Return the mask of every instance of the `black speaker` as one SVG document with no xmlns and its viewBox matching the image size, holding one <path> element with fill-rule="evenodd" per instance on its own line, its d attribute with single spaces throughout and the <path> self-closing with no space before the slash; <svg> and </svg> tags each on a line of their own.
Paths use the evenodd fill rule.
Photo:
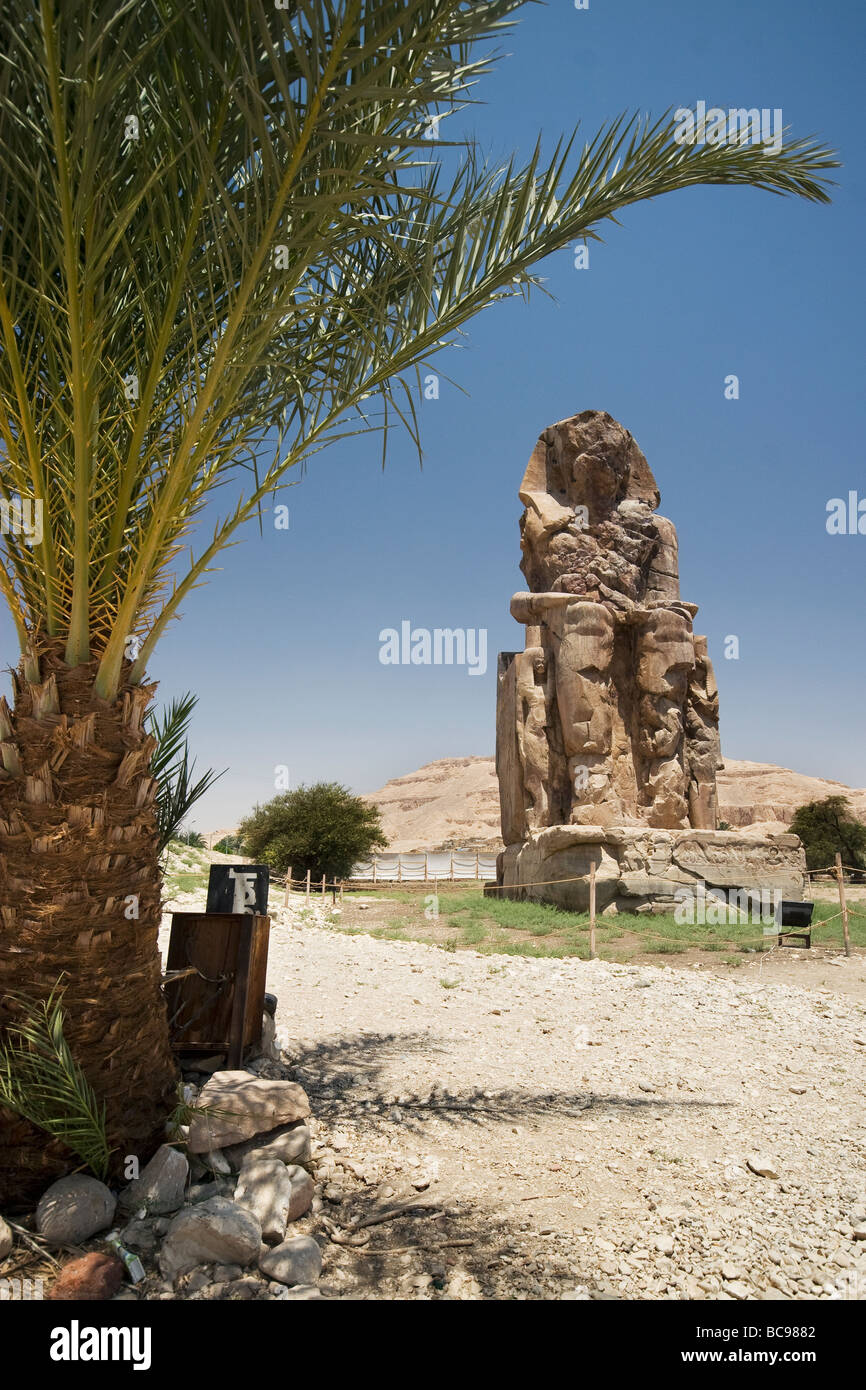
<svg viewBox="0 0 866 1390">
<path fill-rule="evenodd" d="M 210 869 L 207 903 L 207 913 L 240 913 L 265 916 L 267 911 L 269 884 L 269 867 L 265 865 L 211 864 Z"/>
<path fill-rule="evenodd" d="M 776 909 L 776 923 L 782 927 L 797 928 L 802 930 L 810 926 L 815 903 L 806 901 L 780 900 Z"/>
</svg>

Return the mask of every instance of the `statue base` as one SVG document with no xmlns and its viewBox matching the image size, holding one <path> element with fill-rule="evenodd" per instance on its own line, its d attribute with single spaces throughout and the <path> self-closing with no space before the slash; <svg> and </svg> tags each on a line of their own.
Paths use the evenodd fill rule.
<svg viewBox="0 0 866 1390">
<path fill-rule="evenodd" d="M 570 912 L 588 912 L 590 867 L 596 865 L 596 911 L 671 913 L 689 900 L 723 894 L 728 902 L 744 907 L 762 901 L 765 916 L 779 899 L 803 900 L 805 885 L 805 854 L 798 836 L 786 833 L 758 838 L 735 830 L 717 831 L 689 829 L 669 830 L 632 826 L 601 826 L 565 824 L 543 828 L 501 852 L 496 863 L 500 896 L 550 903 Z"/>
</svg>

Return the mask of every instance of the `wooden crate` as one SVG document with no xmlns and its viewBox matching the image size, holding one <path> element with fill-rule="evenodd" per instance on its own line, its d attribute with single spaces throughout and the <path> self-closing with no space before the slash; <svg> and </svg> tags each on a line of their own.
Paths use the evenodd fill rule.
<svg viewBox="0 0 866 1390">
<path fill-rule="evenodd" d="M 174 912 L 173 916 L 166 971 L 190 972 L 166 981 L 165 988 L 173 1047 L 177 1052 L 228 1053 L 228 1068 L 240 1067 L 244 1050 L 261 1042 L 270 921 L 268 916 L 250 914 Z"/>
</svg>

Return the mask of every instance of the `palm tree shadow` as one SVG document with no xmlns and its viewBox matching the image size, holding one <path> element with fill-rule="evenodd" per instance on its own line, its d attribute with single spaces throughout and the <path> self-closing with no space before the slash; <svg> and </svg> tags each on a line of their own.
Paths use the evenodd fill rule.
<svg viewBox="0 0 866 1390">
<path fill-rule="evenodd" d="M 593 1091 L 532 1090 L 520 1087 L 493 1090 L 478 1086 L 456 1089 L 433 1086 L 428 1093 L 386 1090 L 380 1085 L 386 1067 L 398 1055 L 414 1052 L 445 1051 L 426 1033 L 367 1033 L 324 1040 L 302 1050 L 291 1058 L 292 1071 L 309 1095 L 314 1114 L 326 1121 L 351 1120 L 377 1127 L 383 1119 L 418 1133 L 427 1120 L 478 1126 L 559 1116 L 577 1118 L 589 1111 L 598 1113 L 723 1108 L 732 1102 L 684 1098 L 672 1099 L 652 1095 L 623 1095 Z"/>
<path fill-rule="evenodd" d="M 530 1222 L 520 1223 L 497 1207 L 496 1196 L 441 1195 L 434 1189 L 385 1199 L 377 1187 L 361 1188 L 346 1193 L 339 1205 L 326 1204 L 320 1229 L 326 1234 L 323 1288 L 330 1296 L 351 1299 L 557 1299 L 567 1292 L 573 1297 L 612 1298 L 588 1250 L 574 1244 L 567 1232 L 546 1251 L 543 1289 L 523 1267 L 524 1258 L 538 1256 L 540 1238 Z M 362 1136 L 402 1128 L 414 1136 L 429 1135 L 432 1120 L 455 1128 L 527 1123 L 555 1117 L 579 1119 L 588 1115 L 715 1109 L 730 1102 L 638 1094 L 633 1096 L 587 1090 L 572 1091 L 469 1087 L 393 1093 L 393 1063 L 403 1055 L 448 1051 L 426 1033 L 380 1032 L 325 1039 L 283 1055 L 287 1069 L 307 1090 L 314 1115 L 332 1126 L 349 1120 Z M 392 1212 L 409 1199 L 413 1210 Z M 357 1247 L 343 1241 L 366 1240 Z"/>
</svg>

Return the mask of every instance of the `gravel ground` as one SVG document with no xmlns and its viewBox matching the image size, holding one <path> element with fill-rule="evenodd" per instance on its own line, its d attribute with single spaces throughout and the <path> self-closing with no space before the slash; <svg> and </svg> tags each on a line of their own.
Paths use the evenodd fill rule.
<svg viewBox="0 0 866 1390">
<path fill-rule="evenodd" d="M 760 964 L 722 976 L 708 970 L 485 955 L 343 932 L 321 906 L 303 917 L 299 903 L 273 912 L 267 987 L 278 995 L 278 1038 L 291 1074 L 306 1087 L 314 1110 L 319 1210 L 302 1224 L 326 1243 L 322 1291 L 332 1297 L 404 1298 L 841 1299 L 866 1297 L 866 1139 L 862 1125 L 866 1051 L 866 957 L 823 959 L 820 989 L 811 965 L 778 966 L 796 982 L 778 983 Z M 411 1200 L 414 1209 L 367 1225 L 346 1244 L 345 1227 Z M 188 909 L 201 904 L 185 895 L 171 906 Z"/>
</svg>

